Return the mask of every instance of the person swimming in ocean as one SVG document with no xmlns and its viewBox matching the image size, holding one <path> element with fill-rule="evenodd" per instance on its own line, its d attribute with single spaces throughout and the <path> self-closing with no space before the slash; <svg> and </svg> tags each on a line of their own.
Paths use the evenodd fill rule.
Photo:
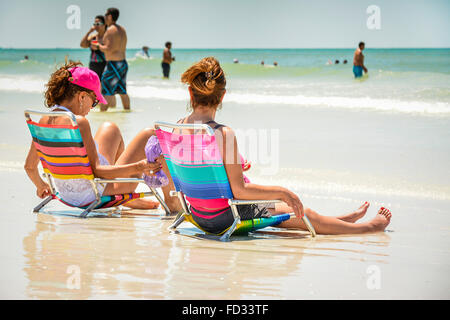
<svg viewBox="0 0 450 320">
<path fill-rule="evenodd" d="M 124 27 L 117 24 L 117 21 L 119 17 L 119 10 L 116 8 L 108 8 L 105 14 L 105 20 L 107 28 L 103 38 L 103 44 L 99 43 L 91 44 L 91 49 L 104 52 L 106 60 L 106 66 L 101 78 L 102 86 L 102 93 L 108 102 L 105 104 L 100 104 L 100 111 L 105 111 L 110 107 L 116 107 L 116 101 L 115 94 L 119 94 L 124 110 L 130 110 L 130 100 L 126 88 L 126 78 L 128 70 L 128 65 L 126 57 L 127 34 Z"/>
<path fill-rule="evenodd" d="M 353 67 L 353 71 L 355 78 L 357 78 L 362 77 L 363 73 L 363 70 L 366 74 L 368 72 L 367 68 L 364 65 L 364 56 L 362 52 L 365 48 L 365 44 L 364 42 L 360 42 L 357 49 L 355 50 L 354 54 Z"/>
<path fill-rule="evenodd" d="M 89 48 L 92 44 L 103 43 L 103 37 L 106 31 L 105 19 L 103 15 L 97 15 L 94 20 L 93 26 L 89 30 L 82 39 L 80 43 L 80 47 L 85 48 Z M 100 50 L 91 48 L 91 52 L 90 56 L 89 67 L 92 70 L 97 73 L 98 77 L 101 78 L 106 64 L 105 54 Z M 96 33 L 93 34 L 94 30 Z"/>
<path fill-rule="evenodd" d="M 149 58 L 149 47 L 147 46 L 143 46 L 141 51 L 141 55 L 145 57 Z"/>
<path fill-rule="evenodd" d="M 281 186 L 270 186 L 251 183 L 244 178 L 243 171 L 248 171 L 249 167 L 245 165 L 241 159 L 234 130 L 228 126 L 215 121 L 217 110 L 222 107 L 222 103 L 226 90 L 226 80 L 224 72 L 216 58 L 212 57 L 207 57 L 194 64 L 182 74 L 181 81 L 188 85 L 192 111 L 187 117 L 180 119 L 177 123 L 201 123 L 209 125 L 214 131 L 231 189 L 235 199 L 274 200 L 280 200 L 285 203 L 278 203 L 272 207 L 267 207 L 255 205 L 242 205 L 237 208 L 242 220 L 294 212 L 296 216 L 282 223 L 276 227 L 308 230 L 301 218 L 305 213 L 318 234 L 353 234 L 382 231 L 386 228 L 390 221 L 391 215 L 390 211 L 382 207 L 370 222 L 355 223 L 365 215 L 370 204 L 366 202 L 352 212 L 335 217 L 321 215 L 310 208 L 305 208 L 297 195 L 293 192 Z M 187 197 L 194 221 L 205 230 L 214 233 L 219 233 L 229 227 L 234 221 L 233 215 L 226 199 L 199 199 Z M 186 129 L 181 132 L 177 129 L 173 133 L 192 134 L 191 130 Z"/>
</svg>

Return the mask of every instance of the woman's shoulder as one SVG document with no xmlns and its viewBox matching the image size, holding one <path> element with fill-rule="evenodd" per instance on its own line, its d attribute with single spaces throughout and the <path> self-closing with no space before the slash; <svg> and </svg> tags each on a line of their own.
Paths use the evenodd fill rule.
<svg viewBox="0 0 450 320">
<path fill-rule="evenodd" d="M 39 124 L 52 125 L 71 125 L 72 123 L 70 119 L 68 117 L 52 116 L 50 111 L 48 115 L 40 117 Z M 76 119 L 78 125 L 80 125 L 80 121 L 83 125 L 87 119 L 81 116 L 79 116 L 75 115 Z M 56 110 L 51 110 L 56 112 L 61 111 L 65 111 L 67 110 L 63 110 L 55 109 Z"/>
<path fill-rule="evenodd" d="M 226 125 L 220 125 L 220 127 L 218 127 L 214 128 L 217 136 L 217 132 L 224 140 L 233 139 L 233 141 L 235 137 L 235 133 L 234 130 L 230 127 Z"/>
</svg>

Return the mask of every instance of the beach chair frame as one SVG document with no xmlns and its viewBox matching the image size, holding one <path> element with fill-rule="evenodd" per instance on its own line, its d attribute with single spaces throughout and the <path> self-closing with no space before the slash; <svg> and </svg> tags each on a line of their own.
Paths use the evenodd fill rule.
<svg viewBox="0 0 450 320">
<path fill-rule="evenodd" d="M 230 237 L 235 230 L 238 224 L 241 222 L 237 206 L 242 205 L 257 204 L 280 203 L 280 200 L 248 200 L 228 199 L 228 203 L 232 211 L 234 219 L 233 223 L 229 229 L 220 237 L 220 241 L 229 241 Z M 160 121 L 156 121 L 154 124 L 155 129 L 159 129 L 160 127 L 164 127 L 172 129 L 188 129 L 204 131 L 211 136 L 215 134 L 213 129 L 208 124 L 177 124 Z M 185 217 L 192 214 L 189 209 L 189 207 L 186 202 L 185 194 L 180 190 L 170 192 L 171 196 L 177 196 L 182 206 L 184 212 L 169 226 L 168 230 L 174 230 L 187 218 Z M 316 236 L 316 231 L 305 214 L 302 218 L 312 237 Z M 294 214 L 290 215 L 294 217 Z"/>
<path fill-rule="evenodd" d="M 145 183 L 144 179 L 134 178 L 123 178 L 107 179 L 95 178 L 93 179 L 88 179 L 91 185 L 96 198 L 96 200 L 89 205 L 80 215 L 81 218 L 86 218 L 90 212 L 111 212 L 118 211 L 118 207 L 114 207 L 99 209 L 93 209 L 101 203 L 101 197 L 96 184 L 103 183 Z M 76 118 L 72 113 L 63 111 L 51 112 L 44 112 L 27 109 L 23 112 L 27 121 L 32 121 L 31 116 L 29 115 L 60 117 L 67 117 L 71 122 L 72 126 L 77 126 Z M 56 199 L 56 195 L 57 191 L 52 180 L 52 175 L 44 171 L 43 176 L 48 182 L 52 192 L 53 193 L 32 209 L 34 213 L 39 213 L 42 208 L 48 204 L 51 200 Z M 142 192 L 146 196 L 155 196 L 165 211 L 166 215 L 170 215 L 170 210 L 159 193 L 154 187 L 150 187 L 151 192 Z"/>
</svg>

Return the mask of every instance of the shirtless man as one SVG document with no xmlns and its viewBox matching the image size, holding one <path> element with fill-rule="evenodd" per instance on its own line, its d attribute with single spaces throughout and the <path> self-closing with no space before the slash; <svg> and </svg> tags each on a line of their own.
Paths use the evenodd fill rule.
<svg viewBox="0 0 450 320">
<path fill-rule="evenodd" d="M 360 42 L 357 49 L 355 50 L 353 64 L 353 72 L 356 78 L 362 77 L 363 73 L 363 69 L 366 74 L 368 72 L 367 68 L 364 65 L 364 56 L 362 52 L 364 50 L 365 46 L 364 42 Z"/>
<path fill-rule="evenodd" d="M 130 100 L 126 90 L 126 77 L 128 69 L 128 65 L 126 59 L 126 52 L 127 37 L 126 30 L 121 26 L 116 23 L 119 16 L 119 10 L 116 8 L 108 8 L 105 16 L 105 20 L 108 27 L 103 38 L 103 44 L 91 44 L 92 49 L 98 49 L 105 53 L 106 62 L 106 66 L 101 78 L 102 86 L 102 95 L 107 99 L 108 105 L 100 104 L 100 111 L 106 111 L 110 107 L 116 107 L 116 101 L 115 94 L 119 94 L 121 98 L 122 103 L 125 110 L 130 110 Z"/>
<path fill-rule="evenodd" d="M 163 54 L 163 58 L 161 66 L 162 66 L 163 73 L 163 77 L 165 78 L 169 78 L 170 69 L 170 65 L 175 59 L 175 57 L 172 57 L 171 51 L 170 50 L 172 45 L 171 42 L 166 42 L 165 45 L 166 48 L 164 49 Z"/>
</svg>

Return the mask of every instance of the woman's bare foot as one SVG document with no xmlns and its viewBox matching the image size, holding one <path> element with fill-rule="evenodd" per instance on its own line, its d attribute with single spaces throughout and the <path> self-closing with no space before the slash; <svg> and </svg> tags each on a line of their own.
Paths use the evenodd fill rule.
<svg viewBox="0 0 450 320">
<path fill-rule="evenodd" d="M 370 203 L 369 202 L 365 202 L 364 204 L 355 211 L 351 213 L 337 218 L 343 221 L 349 222 L 353 223 L 362 218 L 366 213 L 370 205 Z"/>
<path fill-rule="evenodd" d="M 368 223 L 370 228 L 370 231 L 375 232 L 380 231 L 384 231 L 387 226 L 389 225 L 392 214 L 389 210 L 383 207 L 381 207 L 376 216 Z"/>
<path fill-rule="evenodd" d="M 155 209 L 159 207 L 160 203 L 157 201 L 150 200 L 150 199 L 141 198 L 132 201 L 124 205 L 125 206 L 134 209 L 142 209 L 144 210 Z"/>
</svg>

